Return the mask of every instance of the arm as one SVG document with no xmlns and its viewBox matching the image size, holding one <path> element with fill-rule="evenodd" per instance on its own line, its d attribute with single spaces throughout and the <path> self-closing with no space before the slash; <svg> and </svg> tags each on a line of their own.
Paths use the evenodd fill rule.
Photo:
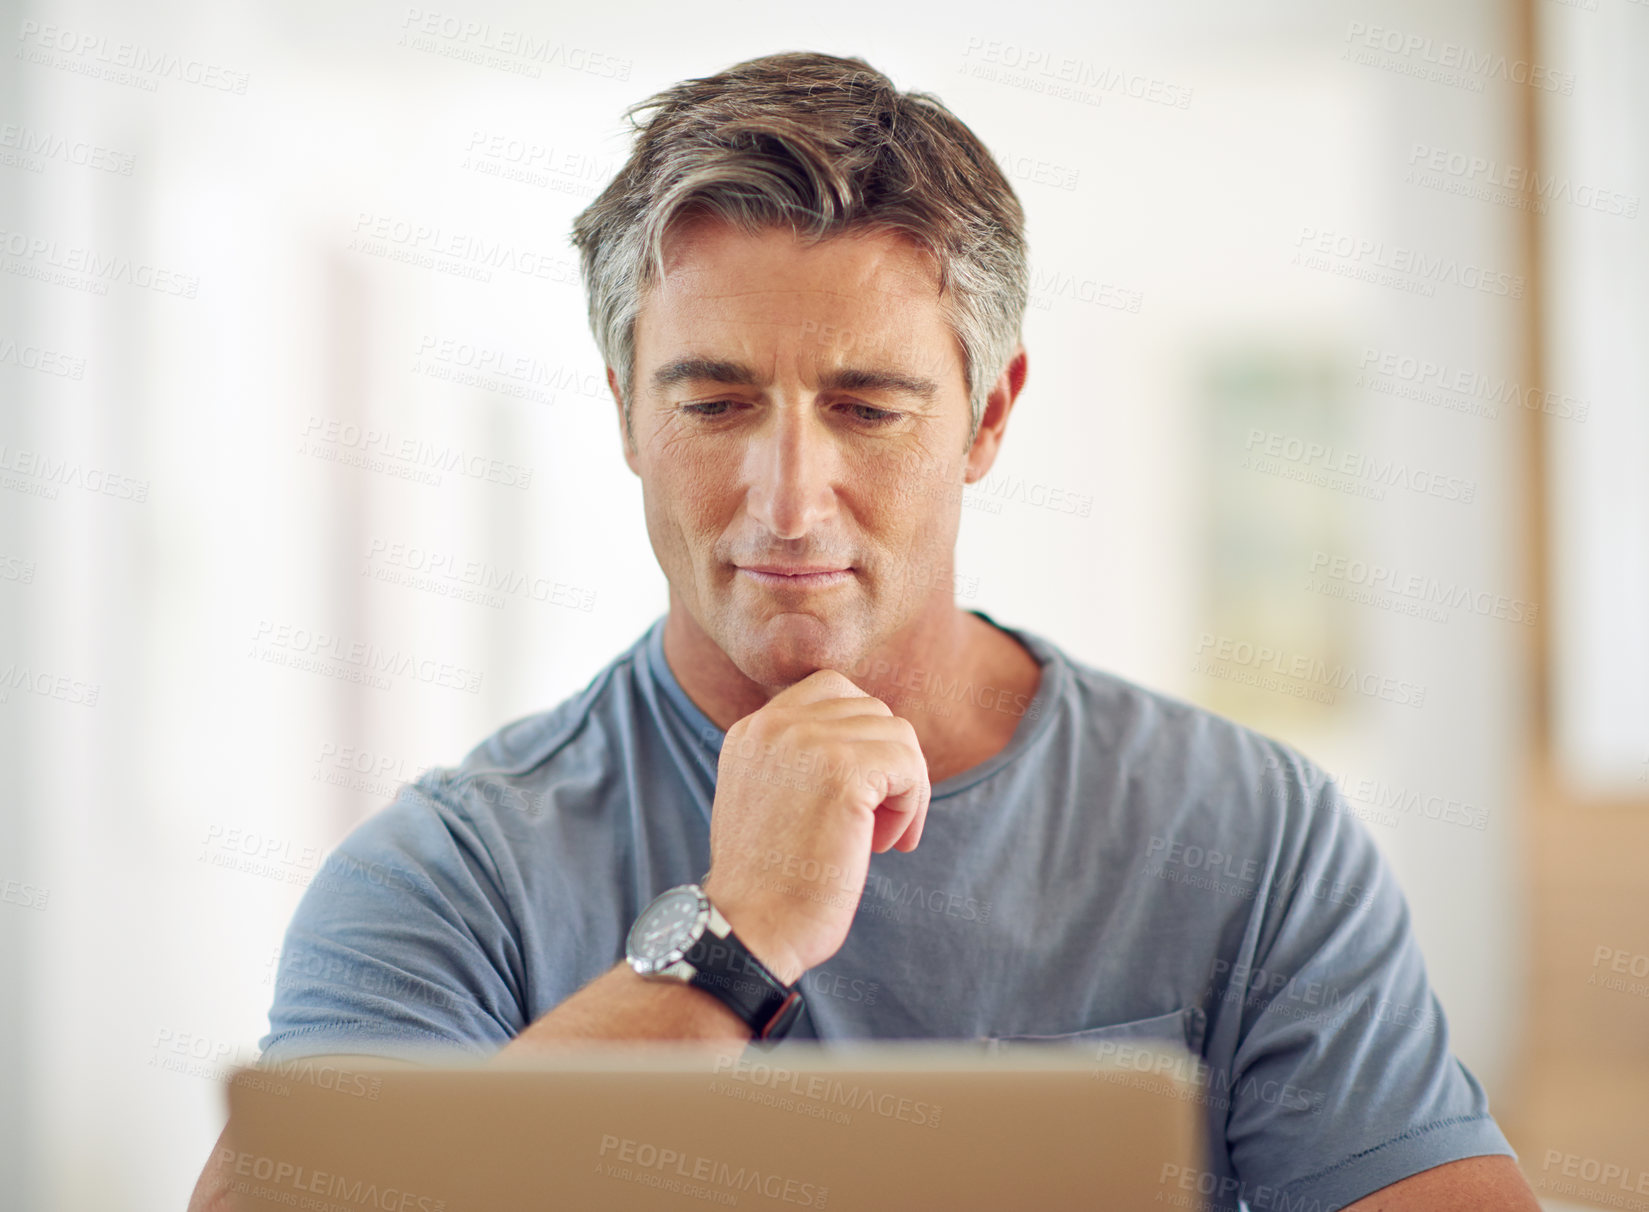
<svg viewBox="0 0 1649 1212">
<path fill-rule="evenodd" d="M 194 1188 L 186 1212 L 230 1212 L 229 1192 L 230 1172 L 222 1155 L 228 1151 L 226 1146 L 227 1126 L 213 1145 L 213 1149 Z"/>
<path fill-rule="evenodd" d="M 632 1039 L 701 1040 L 716 1046 L 718 1053 L 736 1057 L 751 1042 L 747 1026 L 728 1006 L 713 994 L 678 982 L 654 981 L 641 977 L 623 960 L 542 1016 L 492 1057 L 533 1055 L 581 1040 Z M 187 1212 L 231 1212 L 234 1149 L 227 1142 L 227 1126 L 215 1143 L 191 1197 Z M 801 976 L 793 958 L 764 932 L 753 917 L 736 909 L 728 920 L 741 939 L 788 985 Z M 311 1058 L 343 1069 L 361 1061 L 412 1068 L 412 1061 L 374 1057 L 339 1055 Z M 707 893 L 715 893 L 708 878 L 704 883 Z"/>
<path fill-rule="evenodd" d="M 621 961 L 536 1020 L 493 1056 L 524 1056 L 578 1040 L 643 1039 L 697 1040 L 715 1044 L 719 1053 L 736 1057 L 750 1042 L 749 1028 L 722 1000 L 711 993 L 676 981 L 651 980 L 638 975 L 626 961 Z M 708 877 L 702 884 L 738 937 L 785 985 L 794 984 L 804 971 L 785 947 L 758 927 L 758 918 L 726 903 Z"/>
<path fill-rule="evenodd" d="M 1504 1155 L 1486 1155 L 1447 1163 L 1405 1178 L 1347 1206 L 1344 1212 L 1540 1212 L 1540 1204 L 1515 1161 Z"/>
<path fill-rule="evenodd" d="M 915 849 L 931 792 L 925 762 L 911 725 L 835 671 L 820 670 L 776 695 L 767 705 L 734 724 L 722 749 L 711 824 L 712 871 L 700 884 L 741 941 L 783 984 L 794 985 L 807 970 L 829 958 L 845 942 L 867 874 L 870 852 Z M 495 1054 L 517 1056 L 579 1039 L 687 1039 L 711 1041 L 735 1055 L 751 1042 L 748 1027 L 716 995 L 681 983 L 642 978 L 623 960 L 527 1026 Z M 744 777 L 774 754 L 816 755 L 819 769 L 839 772 L 778 791 L 765 780 Z M 777 880 L 765 864 L 776 853 L 794 859 L 796 869 L 829 873 L 823 894 L 799 880 Z"/>
<path fill-rule="evenodd" d="M 1450 1198 L 1463 1182 L 1498 1192 L 1485 1184 L 1504 1176 L 1528 1200 L 1511 1148 L 1491 1115 L 1486 1092 L 1453 1053 L 1446 1017 L 1432 990 L 1401 889 L 1373 839 L 1347 809 L 1331 779 L 1293 754 L 1279 765 L 1284 777 L 1267 791 L 1271 810 L 1283 813 L 1279 858 L 1254 901 L 1263 908 L 1255 949 L 1233 981 L 1215 989 L 1216 1015 L 1236 1037 L 1229 1077 L 1234 1091 L 1225 1131 L 1233 1167 L 1250 1189 L 1275 1190 L 1276 1199 L 1333 1208 L 1369 1201 L 1370 1208 L 1426 1209 Z M 1267 1084 L 1298 1092 L 1291 1097 L 1265 1098 Z"/>
<path fill-rule="evenodd" d="M 311 883 L 287 932 L 265 1050 L 294 1041 L 364 1039 L 391 1051 L 445 1041 L 516 1058 L 582 1040 L 697 1039 L 735 1056 L 751 1042 L 747 1025 L 714 994 L 677 982 L 647 980 L 621 961 L 532 1022 L 521 1027 L 519 937 L 490 875 L 490 859 L 471 822 L 421 780 L 345 839 Z M 712 872 L 700 882 L 742 942 L 786 985 L 836 952 L 850 930 L 872 851 L 916 848 L 932 789 L 914 728 L 839 673 L 822 669 L 774 696 L 766 706 L 736 722 L 723 749 L 711 825 Z M 220 1212 L 229 1208 L 234 1153 L 221 1136 L 195 1189 L 189 1212 Z M 816 757 L 824 774 L 797 790 L 742 776 L 774 754 L 798 752 Z M 774 853 L 841 879 L 840 888 L 825 898 L 775 879 L 764 864 Z"/>
<path fill-rule="evenodd" d="M 287 932 L 264 1049 L 331 1045 L 349 1053 L 356 1039 L 391 1052 L 451 1043 L 497 1055 L 522 1056 L 585 1039 L 700 1039 L 736 1056 L 751 1042 L 746 1024 L 714 994 L 684 984 L 641 978 L 623 960 L 532 1021 L 522 1026 L 520 941 L 484 841 L 469 818 L 441 796 L 437 780 L 421 780 L 351 834 L 312 881 Z M 723 750 L 711 826 L 712 872 L 699 882 L 746 946 L 787 986 L 837 950 L 850 930 L 872 851 L 915 849 L 931 790 L 913 727 L 834 671 L 821 670 L 775 696 L 767 706 L 736 723 Z M 778 752 L 811 754 L 825 773 L 798 790 L 740 776 Z M 228 1207 L 233 1152 L 220 1137 L 190 1203 L 191 1212 L 217 1212 Z M 766 860 L 775 853 L 840 880 L 824 895 L 770 875 Z"/>
</svg>

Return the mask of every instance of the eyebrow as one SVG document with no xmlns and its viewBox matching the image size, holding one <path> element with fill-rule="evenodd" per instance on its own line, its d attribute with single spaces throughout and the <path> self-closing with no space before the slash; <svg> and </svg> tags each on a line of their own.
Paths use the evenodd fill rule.
<svg viewBox="0 0 1649 1212">
<path fill-rule="evenodd" d="M 881 368 L 847 367 L 826 371 L 820 377 L 820 390 L 859 391 L 881 391 L 913 396 L 930 401 L 938 395 L 939 385 L 932 380 Z M 650 379 L 655 391 L 686 382 L 708 382 L 749 386 L 760 386 L 761 379 L 754 369 L 742 363 L 721 359 L 685 357 L 667 363 L 656 370 Z"/>
</svg>

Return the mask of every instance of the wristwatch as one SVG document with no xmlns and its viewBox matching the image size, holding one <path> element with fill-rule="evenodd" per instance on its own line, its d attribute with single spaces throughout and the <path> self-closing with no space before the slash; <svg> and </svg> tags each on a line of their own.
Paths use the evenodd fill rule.
<svg viewBox="0 0 1649 1212">
<path fill-rule="evenodd" d="M 800 988 L 785 985 L 744 946 L 698 884 L 690 883 L 670 888 L 654 899 L 638 916 L 628 934 L 626 946 L 628 962 L 641 977 L 677 980 L 719 996 L 749 1027 L 754 1043 L 773 1045 L 787 1034 L 804 1004 Z"/>
</svg>

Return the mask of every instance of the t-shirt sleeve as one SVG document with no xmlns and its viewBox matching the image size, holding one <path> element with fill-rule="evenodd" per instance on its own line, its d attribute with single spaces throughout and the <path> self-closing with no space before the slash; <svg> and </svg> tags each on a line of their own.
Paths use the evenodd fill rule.
<svg viewBox="0 0 1649 1212">
<path fill-rule="evenodd" d="M 1292 789 L 1308 823 L 1295 860 L 1281 863 L 1265 911 L 1265 933 L 1249 971 L 1233 971 L 1228 993 L 1242 1003 L 1242 1031 L 1232 1066 L 1226 1142 L 1245 1197 L 1251 1207 L 1342 1207 L 1403 1178 L 1454 1160 L 1489 1154 L 1516 1156 L 1490 1114 L 1487 1096 L 1473 1075 L 1452 1055 L 1445 1015 L 1430 986 L 1402 891 L 1367 830 L 1348 810 L 1333 781 L 1307 767 L 1307 778 Z"/>
<path fill-rule="evenodd" d="M 302 896 L 285 936 L 269 1016 L 270 1030 L 259 1043 L 263 1063 L 338 1052 L 418 1060 L 458 1052 L 485 1053 L 500 1048 L 523 1029 L 522 967 L 517 938 L 490 856 L 455 800 L 445 797 L 438 769 L 401 788 L 395 801 L 362 822 L 328 856 Z"/>
</svg>

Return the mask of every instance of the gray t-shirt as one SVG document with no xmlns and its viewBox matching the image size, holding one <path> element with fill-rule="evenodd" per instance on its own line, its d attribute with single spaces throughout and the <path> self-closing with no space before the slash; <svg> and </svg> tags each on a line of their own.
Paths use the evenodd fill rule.
<svg viewBox="0 0 1649 1212">
<path fill-rule="evenodd" d="M 1152 1038 L 1182 1042 L 1196 1058 L 1210 1150 L 1207 1172 L 1170 1179 L 1164 1198 L 1211 1194 L 1218 1207 L 1334 1209 L 1409 1175 L 1461 1157 L 1513 1153 L 1491 1116 L 1482 1087 L 1451 1053 L 1444 1015 L 1430 988 L 1401 891 L 1370 837 L 1323 773 L 1291 749 L 1210 713 L 1077 663 L 1040 635 L 1004 627 L 1038 658 L 1043 679 L 1031 702 L 913 668 L 901 681 L 930 710 L 1002 710 L 1021 716 L 1008 747 L 976 767 L 937 783 L 918 850 L 873 854 L 857 918 L 842 950 L 802 978 L 807 1008 L 790 1039 L 986 1039 L 999 1049 L 1052 1038 L 1090 1044 L 1101 1059 L 1136 1065 Z M 501 728 L 453 768 L 430 769 L 340 842 L 307 888 L 285 938 L 263 1057 L 269 1063 L 330 1052 L 415 1057 L 431 1046 L 492 1051 L 622 958 L 629 925 L 658 892 L 705 876 L 719 752 L 725 735 L 687 698 L 662 656 L 663 617 L 574 698 Z"/>
</svg>

